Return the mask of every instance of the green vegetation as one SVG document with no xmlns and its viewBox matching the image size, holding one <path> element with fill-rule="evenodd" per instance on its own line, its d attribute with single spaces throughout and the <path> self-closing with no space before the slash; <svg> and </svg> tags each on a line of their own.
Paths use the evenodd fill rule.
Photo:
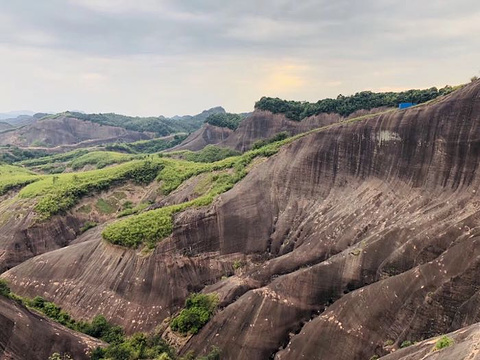
<svg viewBox="0 0 480 360">
<path fill-rule="evenodd" d="M 21 187 L 39 180 L 43 177 L 23 168 L 11 165 L 0 164 L 0 195 L 4 194 L 8 191 L 15 188 Z"/>
<path fill-rule="evenodd" d="M 94 165 L 98 170 L 112 164 L 122 163 L 127 161 L 132 160 L 132 156 L 120 153 L 107 151 L 96 151 L 94 152 L 90 152 L 86 154 L 80 156 L 74 159 L 69 165 L 73 170 L 77 170 L 82 168 L 88 165 Z"/>
<path fill-rule="evenodd" d="M 358 110 L 364 109 L 368 110 L 379 107 L 397 107 L 399 103 L 404 102 L 423 103 L 442 95 L 445 95 L 455 90 L 455 87 L 447 86 L 441 89 L 433 88 L 422 90 L 410 90 L 402 92 L 394 92 L 376 93 L 369 91 L 363 91 L 351 96 L 338 95 L 337 99 L 324 99 L 314 103 L 295 101 L 288 101 L 277 98 L 262 97 L 255 105 L 256 109 L 269 111 L 273 113 L 282 113 L 290 119 L 296 121 L 300 121 L 305 118 L 322 113 L 337 113 L 343 116 L 347 116 Z"/>
<path fill-rule="evenodd" d="M 31 167 L 45 165 L 50 165 L 56 163 L 61 163 L 70 161 L 75 159 L 81 156 L 89 153 L 89 150 L 85 149 L 80 149 L 65 153 L 46 156 L 38 158 L 22 161 L 18 164 L 28 167 Z"/>
<path fill-rule="evenodd" d="M 234 130 L 239 126 L 244 117 L 238 114 L 226 113 L 216 113 L 216 114 L 209 115 L 205 121 L 205 122 L 215 126 L 220 127 L 228 128 Z"/>
<path fill-rule="evenodd" d="M 116 206 L 111 202 L 113 201 L 107 201 L 101 198 L 100 197 L 97 201 L 95 206 L 99 212 L 99 213 L 104 214 L 106 215 L 115 213 L 117 210 Z"/>
<path fill-rule="evenodd" d="M 9 297 L 10 297 L 11 291 L 9 287 L 7 282 L 3 279 L 0 279 L 0 296 Z"/>
<path fill-rule="evenodd" d="M 104 169 L 78 173 L 71 173 L 45 177 L 41 180 L 24 188 L 19 195 L 23 198 L 30 198 L 39 197 L 35 209 L 41 218 L 45 219 L 69 209 L 75 205 L 81 197 L 95 191 L 100 191 L 105 190 L 114 184 L 130 180 L 139 184 L 147 184 L 153 181 L 163 166 L 159 161 L 143 160 L 136 160 L 113 167 Z"/>
<path fill-rule="evenodd" d="M 406 340 L 402 342 L 400 346 L 400 348 L 405 348 L 410 346 L 414 344 L 413 342 L 409 340 Z"/>
<path fill-rule="evenodd" d="M 0 158 L 0 162 L 4 162 L 9 164 L 20 161 L 42 157 L 49 154 L 42 150 L 21 149 L 15 146 L 8 145 L 1 148 Z"/>
<path fill-rule="evenodd" d="M 74 360 L 70 355 L 65 353 L 65 354 L 54 353 L 50 356 L 49 356 L 48 360 Z"/>
<path fill-rule="evenodd" d="M 390 339 L 388 341 L 387 339 L 384 343 L 384 346 L 392 346 L 394 343 L 394 341 Z"/>
<path fill-rule="evenodd" d="M 213 348 L 208 356 L 197 358 L 191 353 L 179 359 L 174 350 L 161 338 L 160 334 L 151 334 L 137 333 L 129 337 L 125 337 L 125 331 L 119 326 L 115 326 L 108 322 L 103 315 L 98 315 L 90 322 L 76 321 L 58 306 L 37 295 L 34 299 L 24 298 L 12 293 L 5 280 L 0 279 L 0 295 L 15 301 L 26 307 L 37 311 L 57 322 L 71 329 L 99 339 L 109 344 L 105 349 L 99 347 L 92 351 L 90 358 L 94 360 L 136 360 L 145 359 L 168 360 L 219 360 L 220 352 L 218 348 Z M 192 300 L 186 300 L 196 308 L 207 309 L 213 313 L 218 301 L 216 296 L 208 295 L 191 296 Z M 70 359 L 69 354 L 54 353 L 48 359 Z"/>
<path fill-rule="evenodd" d="M 177 331 L 185 335 L 189 333 L 192 334 L 197 334 L 200 329 L 208 322 L 213 315 L 218 304 L 218 296 L 215 294 L 192 294 L 186 299 L 185 308 L 181 311 L 179 315 L 172 320 L 171 325 L 172 330 Z"/>
<path fill-rule="evenodd" d="M 52 118 L 63 116 L 67 116 L 104 125 L 120 127 L 130 130 L 142 132 L 153 132 L 160 136 L 164 136 L 172 134 L 185 132 L 189 133 L 199 129 L 206 117 L 212 113 L 223 111 L 218 109 L 213 109 L 208 112 L 205 112 L 196 116 L 187 116 L 169 119 L 162 116 L 156 117 L 131 117 L 112 113 L 100 114 L 87 114 L 75 112 L 67 112 L 49 116 Z"/>
<path fill-rule="evenodd" d="M 126 202 L 123 207 L 123 210 L 119 213 L 117 217 L 122 217 L 134 214 L 137 214 L 141 212 L 147 208 L 151 205 L 153 205 L 149 202 L 142 202 L 137 205 L 138 206 L 133 207 L 133 205 L 131 202 Z M 129 203 L 132 205 L 124 206 Z"/>
<path fill-rule="evenodd" d="M 283 140 L 289 137 L 290 136 L 288 132 L 282 132 L 275 134 L 275 135 L 268 139 L 262 139 L 257 141 L 253 144 L 252 149 L 258 149 L 262 147 L 271 143 Z"/>
<path fill-rule="evenodd" d="M 161 240 L 170 235 L 173 230 L 173 224 L 172 215 L 191 207 L 199 207 L 211 204 L 216 197 L 230 189 L 247 174 L 247 167 L 254 158 L 261 156 L 270 156 L 276 153 L 280 147 L 294 138 L 289 138 L 245 153 L 239 156 L 229 158 L 213 163 L 196 163 L 167 159 L 163 159 L 165 165 L 158 177 L 163 183 L 161 188 L 166 195 L 174 190 L 184 181 L 191 177 L 204 172 L 233 168 L 233 172 L 220 174 L 216 174 L 213 179 L 213 183 L 209 191 L 202 196 L 190 201 L 183 203 L 145 212 L 127 219 L 114 223 L 106 227 L 102 233 L 102 237 L 107 241 L 113 244 L 134 248 L 144 245 L 151 249 Z"/>
<path fill-rule="evenodd" d="M 454 340 L 451 338 L 445 335 L 444 335 L 435 343 L 434 350 L 440 350 L 444 348 L 448 347 L 454 344 Z"/>
<path fill-rule="evenodd" d="M 176 358 L 175 354 L 171 347 L 157 334 L 149 335 L 142 333 L 136 333 L 130 337 L 125 338 L 121 341 L 113 342 L 106 348 L 96 348 L 91 355 L 92 360 L 110 359 L 117 360 L 122 360 L 126 359 L 130 360 L 145 359 L 151 359 L 172 360 Z"/>
<path fill-rule="evenodd" d="M 226 158 L 240 155 L 240 152 L 238 152 L 229 148 L 224 148 L 213 145 L 208 145 L 201 150 L 196 152 L 186 151 L 182 153 L 182 157 L 187 161 L 209 163 L 219 161 Z"/>
<path fill-rule="evenodd" d="M 234 270 L 237 270 L 245 266 L 245 263 L 244 262 L 240 260 L 236 260 L 236 262 L 235 260 L 232 266 Z"/>
<path fill-rule="evenodd" d="M 172 138 L 161 138 L 149 140 L 145 140 L 131 143 L 117 143 L 106 145 L 105 148 L 107 150 L 124 152 L 132 154 L 149 154 L 159 152 L 173 147 L 179 144 L 187 138 L 187 134 L 177 134 Z"/>
<path fill-rule="evenodd" d="M 80 228 L 80 232 L 83 233 L 92 228 L 97 226 L 98 224 L 96 222 L 90 221 L 86 221 L 82 227 Z"/>
</svg>

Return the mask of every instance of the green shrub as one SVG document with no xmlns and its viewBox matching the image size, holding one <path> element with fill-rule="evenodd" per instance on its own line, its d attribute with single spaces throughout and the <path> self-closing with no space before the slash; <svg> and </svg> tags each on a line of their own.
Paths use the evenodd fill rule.
<svg viewBox="0 0 480 360">
<path fill-rule="evenodd" d="M 242 115 L 237 114 L 227 113 L 215 113 L 217 114 L 212 114 L 210 115 L 206 118 L 205 123 L 208 123 L 215 126 L 220 127 L 228 128 L 234 130 L 237 128 L 243 119 Z"/>
<path fill-rule="evenodd" d="M 106 214 L 106 215 L 115 213 L 117 210 L 117 208 L 112 203 L 101 198 L 100 197 L 97 201 L 95 206 L 101 214 Z"/>
<path fill-rule="evenodd" d="M 188 161 L 197 162 L 210 163 L 222 160 L 226 158 L 240 155 L 239 152 L 228 148 L 224 148 L 213 145 L 208 145 L 199 151 L 193 152 L 187 151 L 183 153 L 183 158 Z"/>
<path fill-rule="evenodd" d="M 11 293 L 11 291 L 9 287 L 7 282 L 3 279 L 0 279 L 0 295 L 6 297 L 10 297 Z"/>
<path fill-rule="evenodd" d="M 42 179 L 42 176 L 34 173 L 30 171 L 23 168 L 11 165 L 0 164 L 0 195 L 4 194 L 8 191 L 13 189 L 22 187 Z"/>
<path fill-rule="evenodd" d="M 60 174 L 53 177 L 46 177 L 24 188 L 19 195 L 23 198 L 29 198 L 38 197 L 39 199 L 35 209 L 42 219 L 46 219 L 56 214 L 66 211 L 75 205 L 80 198 L 93 192 L 99 192 L 107 189 L 112 185 L 130 180 L 139 184 L 147 184 L 154 180 L 163 167 L 162 163 L 148 160 L 136 160 L 114 167 L 103 169 L 71 174 Z"/>
<path fill-rule="evenodd" d="M 210 353 L 205 356 L 199 357 L 198 360 L 220 360 L 221 351 L 220 350 L 218 347 L 212 346 Z"/>
<path fill-rule="evenodd" d="M 69 165 L 73 170 L 77 170 L 82 168 L 88 165 L 94 165 L 98 169 L 104 168 L 108 165 L 122 163 L 131 160 L 133 156 L 115 152 L 103 151 L 93 151 L 95 152 L 90 152 L 83 155 L 74 159 Z"/>
<path fill-rule="evenodd" d="M 271 143 L 279 141 L 284 140 L 290 136 L 291 135 L 287 132 L 281 132 L 277 134 L 268 139 L 262 139 L 257 141 L 252 145 L 252 149 L 258 149 L 262 147 Z"/>
<path fill-rule="evenodd" d="M 173 330 L 185 334 L 189 333 L 191 334 L 195 334 L 211 319 L 218 304 L 218 296 L 215 294 L 192 294 L 187 299 L 185 303 L 185 307 L 178 316 L 173 319 L 170 325 Z"/>
<path fill-rule="evenodd" d="M 236 260 L 236 262 L 235 260 L 232 266 L 234 270 L 236 270 L 241 268 L 246 265 L 245 264 L 244 262 L 240 260 Z"/>
<path fill-rule="evenodd" d="M 450 346 L 454 344 L 454 340 L 451 338 L 445 335 L 438 340 L 437 341 L 435 344 L 434 350 L 439 350 Z"/>
<path fill-rule="evenodd" d="M 80 233 L 83 233 L 92 228 L 97 226 L 98 224 L 96 222 L 90 221 L 86 221 L 82 227 L 80 229 Z"/>
<path fill-rule="evenodd" d="M 406 340 L 402 342 L 400 346 L 400 348 L 403 348 L 408 347 L 414 344 L 413 343 L 413 342 L 409 340 Z"/>
<path fill-rule="evenodd" d="M 394 343 L 394 341 L 390 339 L 388 341 L 387 339 L 384 343 L 384 346 L 392 346 Z"/>
</svg>

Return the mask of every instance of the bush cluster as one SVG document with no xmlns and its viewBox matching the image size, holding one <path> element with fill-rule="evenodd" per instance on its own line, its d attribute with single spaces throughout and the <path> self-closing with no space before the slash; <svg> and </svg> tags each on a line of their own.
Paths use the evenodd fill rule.
<svg viewBox="0 0 480 360">
<path fill-rule="evenodd" d="M 243 119 L 243 118 L 245 118 L 238 114 L 226 113 L 215 113 L 217 114 L 212 114 L 206 118 L 205 123 L 206 123 L 219 127 L 229 128 L 230 129 L 235 130 Z"/>
<path fill-rule="evenodd" d="M 105 169 L 79 173 L 70 174 L 61 174 L 51 177 L 47 177 L 25 188 L 19 193 L 22 198 L 40 197 L 35 207 L 35 209 L 42 219 L 46 219 L 56 214 L 66 211 L 75 205 L 80 198 L 93 192 L 98 192 L 107 189 L 114 184 L 130 180 L 139 184 L 148 184 L 154 180 L 163 166 L 160 162 L 145 160 L 137 160 L 114 167 Z"/>
<path fill-rule="evenodd" d="M 229 148 L 224 148 L 213 145 L 208 145 L 201 150 L 196 152 L 192 152 L 188 151 L 184 152 L 182 156 L 185 160 L 195 162 L 210 163 L 222 160 L 226 158 L 240 155 L 240 152 L 233 150 Z"/>
<path fill-rule="evenodd" d="M 208 322 L 213 315 L 218 304 L 218 296 L 215 294 L 191 294 L 186 300 L 185 307 L 178 316 L 173 319 L 170 325 L 173 330 L 184 334 L 197 334 L 200 329 Z"/>
</svg>

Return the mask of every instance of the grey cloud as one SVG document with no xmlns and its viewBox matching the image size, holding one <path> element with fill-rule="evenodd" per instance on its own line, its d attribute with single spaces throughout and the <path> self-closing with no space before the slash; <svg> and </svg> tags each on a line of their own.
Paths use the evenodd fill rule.
<svg viewBox="0 0 480 360">
<path fill-rule="evenodd" d="M 425 2 L 417 1 L 368 0 L 360 2 L 351 0 L 327 1 L 301 1 L 281 0 L 228 2 L 215 0 L 199 1 L 148 1 L 135 12 L 135 1 L 100 1 L 103 5 L 95 7 L 95 2 L 88 0 L 88 6 L 79 6 L 83 0 L 69 1 L 50 0 L 44 1 L 4 1 L 0 3 L 1 12 L 15 23 L 15 28 L 1 29 L 0 42 L 27 46 L 36 45 L 89 53 L 101 56 L 143 54 L 172 55 L 177 54 L 194 55 L 200 52 L 222 53 L 226 51 L 243 53 L 254 52 L 273 56 L 288 52 L 306 53 L 330 56 L 343 55 L 347 49 L 353 55 L 359 47 L 366 46 L 375 53 L 381 54 L 383 45 L 390 48 L 389 34 L 395 34 L 400 45 L 398 54 L 402 55 L 403 40 L 414 44 L 416 39 L 422 39 L 422 34 L 412 34 L 402 24 L 434 18 L 440 27 L 443 21 L 461 18 L 480 10 L 478 2 L 469 0 L 457 1 L 454 6 L 448 1 Z M 437 50 L 439 46 L 451 46 L 450 38 L 440 31 L 437 35 L 433 32 L 427 39 L 433 39 L 434 43 L 423 44 L 423 49 L 430 48 Z M 22 36 L 22 33 L 39 33 L 48 41 L 36 43 L 34 36 Z M 117 7 L 128 5 L 124 11 L 111 11 L 117 2 Z M 458 33 L 456 39 L 470 34 Z"/>
</svg>

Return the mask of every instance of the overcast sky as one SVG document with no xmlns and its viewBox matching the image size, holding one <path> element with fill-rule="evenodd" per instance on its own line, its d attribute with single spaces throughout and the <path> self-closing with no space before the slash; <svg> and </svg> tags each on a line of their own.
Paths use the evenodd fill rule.
<svg viewBox="0 0 480 360">
<path fill-rule="evenodd" d="M 480 0 L 234 0 L 0 0 L 0 112 L 15 110 L 51 111 L 78 110 L 89 112 L 114 112 L 131 115 L 158 115 L 193 114 L 210 107 L 221 105 L 231 112 L 251 111 L 255 101 L 264 96 L 313 101 L 342 94 L 347 95 L 363 90 L 386 91 L 464 83 L 480 72 Z"/>
</svg>

